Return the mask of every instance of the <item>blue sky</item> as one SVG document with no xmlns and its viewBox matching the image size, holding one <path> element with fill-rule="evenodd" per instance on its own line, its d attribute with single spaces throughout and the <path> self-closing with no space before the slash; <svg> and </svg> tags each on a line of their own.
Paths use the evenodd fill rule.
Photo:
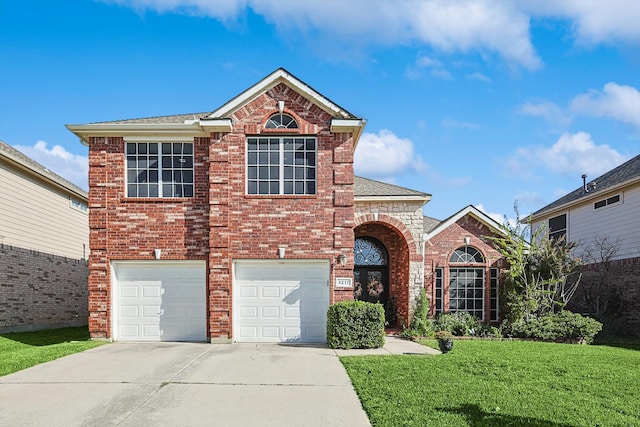
<svg viewBox="0 0 640 427">
<path fill-rule="evenodd" d="M 640 2 L 625 0 L 456 0 L 352 0 L 348 1 L 248 0 L 109 0 L 99 1 L 1 0 L 0 5 L 0 138 L 86 189 L 87 150 L 63 125 L 165 115 L 212 111 L 280 66 L 352 113 L 368 120 L 356 154 L 356 174 L 427 192 L 433 196 L 424 213 L 442 220 L 470 203 L 498 218 L 512 216 L 515 200 L 522 215 L 532 212 L 581 185 L 581 173 L 592 179 L 640 152 Z"/>
</svg>

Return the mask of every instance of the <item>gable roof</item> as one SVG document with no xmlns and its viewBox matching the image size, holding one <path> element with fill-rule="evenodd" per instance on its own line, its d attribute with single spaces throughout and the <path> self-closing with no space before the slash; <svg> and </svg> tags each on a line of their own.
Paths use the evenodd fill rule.
<svg viewBox="0 0 640 427">
<path fill-rule="evenodd" d="M 425 215 L 423 218 L 423 233 L 429 233 L 437 227 L 442 221 Z"/>
<path fill-rule="evenodd" d="M 613 169 L 598 177 L 587 184 L 589 191 L 585 191 L 583 186 L 582 186 L 533 213 L 531 217 L 536 218 L 560 209 L 566 208 L 572 205 L 598 196 L 603 193 L 629 184 L 635 182 L 640 182 L 640 154 Z"/>
<path fill-rule="evenodd" d="M 0 157 L 6 159 L 12 163 L 32 174 L 38 176 L 60 188 L 72 193 L 82 199 L 86 202 L 88 195 L 86 191 L 57 174 L 51 171 L 42 165 L 8 144 L 0 140 Z"/>
<path fill-rule="evenodd" d="M 429 240 L 455 223 L 466 215 L 471 215 L 497 233 L 504 234 L 504 232 L 499 223 L 489 216 L 472 205 L 468 205 L 448 218 L 442 221 L 429 232 L 425 229 L 426 236 L 425 240 Z"/>
<path fill-rule="evenodd" d="M 65 127 L 78 136 L 83 144 L 87 146 L 90 136 L 117 136 L 142 137 L 159 135 L 173 137 L 206 136 L 211 132 L 230 132 L 232 128 L 231 115 L 245 105 L 281 83 L 286 85 L 324 111 L 331 115 L 331 132 L 352 132 L 355 148 L 366 124 L 366 120 L 357 117 L 319 93 L 283 68 L 279 68 L 220 107 L 212 112 L 171 115 L 145 118 L 99 122 L 87 124 L 70 124 Z"/>
<path fill-rule="evenodd" d="M 431 194 L 426 193 L 391 184 L 386 183 L 366 178 L 356 176 L 354 182 L 354 193 L 356 201 L 421 201 L 426 204 L 431 198 Z"/>
</svg>

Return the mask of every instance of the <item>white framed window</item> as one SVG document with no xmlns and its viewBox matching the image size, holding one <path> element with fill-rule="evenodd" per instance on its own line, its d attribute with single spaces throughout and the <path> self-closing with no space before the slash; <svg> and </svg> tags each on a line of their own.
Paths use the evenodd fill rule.
<svg viewBox="0 0 640 427">
<path fill-rule="evenodd" d="M 495 322 L 499 320 L 499 268 L 491 268 L 490 271 L 490 321 Z"/>
<path fill-rule="evenodd" d="M 620 203 L 621 201 L 621 196 L 622 195 L 619 194 L 600 200 L 594 203 L 594 209 L 598 209 Z"/>
<path fill-rule="evenodd" d="M 548 227 L 549 239 L 556 241 L 566 237 L 567 229 L 567 214 L 564 214 L 548 219 Z"/>
<path fill-rule="evenodd" d="M 315 195 L 317 190 L 317 141 L 315 137 L 277 137 L 251 137 L 247 139 L 246 164 L 246 192 L 250 195 Z"/>
<path fill-rule="evenodd" d="M 460 268 L 450 268 L 449 272 L 450 276 L 449 281 L 449 300 L 450 312 L 465 311 L 469 313 L 480 320 L 484 320 L 484 268 L 472 268 L 462 267 Z"/>
<path fill-rule="evenodd" d="M 126 163 L 127 177 L 126 189 L 127 197 L 134 198 L 189 198 L 194 196 L 194 174 L 193 143 L 187 142 L 126 142 Z"/>
<path fill-rule="evenodd" d="M 296 120 L 288 114 L 280 113 L 276 113 L 269 118 L 265 124 L 265 128 L 270 129 L 298 129 L 298 124 Z"/>
<path fill-rule="evenodd" d="M 85 203 L 79 201 L 72 198 L 69 199 L 70 203 L 70 207 L 84 213 L 88 213 L 88 205 Z"/>
</svg>

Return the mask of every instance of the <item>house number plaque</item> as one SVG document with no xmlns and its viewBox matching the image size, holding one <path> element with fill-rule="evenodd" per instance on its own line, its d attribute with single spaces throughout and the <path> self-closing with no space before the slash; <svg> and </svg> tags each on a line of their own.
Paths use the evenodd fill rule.
<svg viewBox="0 0 640 427">
<path fill-rule="evenodd" d="M 335 287 L 338 288 L 352 288 L 353 286 L 353 279 L 351 278 L 342 278 L 336 277 L 335 280 Z"/>
</svg>

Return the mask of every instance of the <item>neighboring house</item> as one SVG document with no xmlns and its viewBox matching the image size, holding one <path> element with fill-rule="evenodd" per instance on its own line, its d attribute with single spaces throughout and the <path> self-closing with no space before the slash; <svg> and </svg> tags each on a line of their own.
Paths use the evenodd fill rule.
<svg viewBox="0 0 640 427">
<path fill-rule="evenodd" d="M 540 230 L 550 238 L 564 237 L 566 241 L 578 244 L 577 255 L 602 248 L 603 238 L 607 245 L 614 245 L 616 250 L 612 257 L 606 259 L 588 258 L 587 261 L 607 261 L 607 279 L 620 295 L 619 312 L 625 320 L 625 330 L 629 333 L 640 334 L 640 274 L 640 154 L 588 183 L 583 175 L 583 185 L 575 190 L 532 214 L 531 218 L 533 230 Z M 593 311 L 591 307 L 586 307 L 584 299 L 587 295 L 580 293 L 573 298 L 575 306 L 584 311 Z M 585 274 L 583 288 L 592 286 L 593 274 Z M 586 270 L 602 270 L 597 263 L 591 266 Z"/>
<path fill-rule="evenodd" d="M 408 320 L 416 296 L 425 284 L 425 262 L 430 275 L 437 264 L 424 257 L 425 222 L 421 207 L 431 198 L 428 194 L 354 176 L 353 155 L 366 121 L 337 105 L 283 69 L 278 69 L 213 112 L 66 126 L 89 146 L 90 224 L 89 325 L 92 336 L 118 340 L 248 342 L 325 342 L 327 307 L 334 302 L 356 298 L 385 303 L 389 311 Z M 455 227 L 462 252 L 469 253 L 471 246 L 483 250 L 481 227 L 463 229 L 466 216 L 446 226 Z M 459 266 L 486 266 L 482 286 L 488 286 L 494 255 L 487 252 L 482 262 L 463 256 Z M 479 302 L 473 297 L 473 310 L 488 320 L 490 315 L 489 288 L 482 288 L 487 299 Z M 478 277 L 456 281 L 456 287 L 480 286 Z M 443 300 L 444 308 L 462 307 L 467 301 L 451 303 L 448 294 Z M 435 288 L 428 282 L 429 289 L 435 296 Z"/>
<path fill-rule="evenodd" d="M 87 299 L 87 280 L 88 270 L 86 260 L 89 254 L 89 235 L 87 193 L 0 140 L 0 333 L 70 326 L 86 325 L 88 316 Z"/>
</svg>

